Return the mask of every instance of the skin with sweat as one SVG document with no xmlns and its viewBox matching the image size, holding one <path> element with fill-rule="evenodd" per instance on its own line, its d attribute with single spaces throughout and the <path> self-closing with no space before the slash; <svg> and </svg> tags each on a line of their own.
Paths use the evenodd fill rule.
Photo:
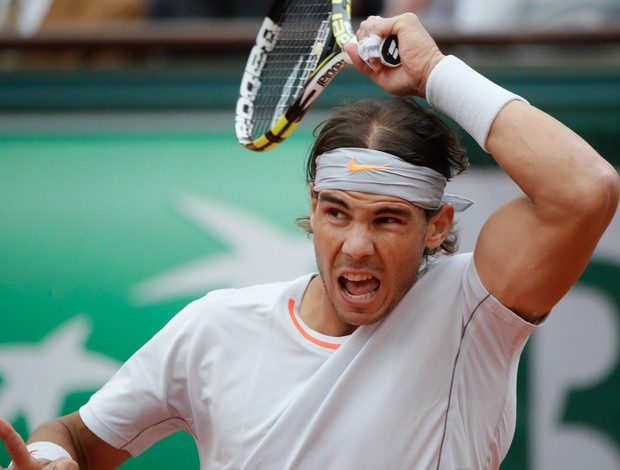
<svg viewBox="0 0 620 470">
<path fill-rule="evenodd" d="M 446 205 L 429 220 L 423 210 L 404 200 L 396 197 L 351 191 L 326 190 L 318 194 L 312 192 L 311 220 L 319 275 L 311 281 L 301 305 L 300 314 L 308 326 L 321 333 L 333 336 L 340 336 L 352 333 L 358 326 L 373 324 L 385 317 L 398 303 L 415 283 L 425 248 L 436 248 L 444 240 L 453 218 L 454 210 L 450 204 Z"/>
</svg>

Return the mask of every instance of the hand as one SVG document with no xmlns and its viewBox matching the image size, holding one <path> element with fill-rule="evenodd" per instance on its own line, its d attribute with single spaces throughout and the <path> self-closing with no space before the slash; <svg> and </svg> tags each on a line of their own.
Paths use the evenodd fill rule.
<svg viewBox="0 0 620 470">
<path fill-rule="evenodd" d="M 356 35 L 359 41 L 371 34 L 375 34 L 383 38 L 393 35 L 398 36 L 401 66 L 393 68 L 384 66 L 378 59 L 371 59 L 370 65 L 361 60 L 357 51 L 357 44 L 352 42 L 345 46 L 345 50 L 358 70 L 366 74 L 377 84 L 386 91 L 396 96 L 417 96 L 425 98 L 426 82 L 434 66 L 442 60 L 444 56 L 430 35 L 422 25 L 416 15 L 412 13 L 406 13 L 393 18 L 383 18 L 372 16 L 361 23 Z"/>
<path fill-rule="evenodd" d="M 3 442 L 9 454 L 13 460 L 13 465 L 9 468 L 12 470 L 42 470 L 46 469 L 51 470 L 79 470 L 78 463 L 66 458 L 61 458 L 52 462 L 48 460 L 40 459 L 36 459 L 31 456 L 22 438 L 8 422 L 0 418 L 0 438 Z M 1 465 L 0 470 L 5 470 Z"/>
</svg>

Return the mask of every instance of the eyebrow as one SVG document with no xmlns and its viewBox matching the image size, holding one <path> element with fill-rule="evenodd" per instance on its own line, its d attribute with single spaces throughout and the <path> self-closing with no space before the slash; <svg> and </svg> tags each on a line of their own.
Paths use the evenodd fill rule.
<svg viewBox="0 0 620 470">
<path fill-rule="evenodd" d="M 318 197 L 319 197 L 319 201 L 324 202 L 322 201 L 327 202 L 343 206 L 343 207 L 348 209 L 349 207 L 344 200 L 335 196 L 331 195 L 325 195 L 321 192 Z"/>
<path fill-rule="evenodd" d="M 399 207 L 391 206 L 383 206 L 376 210 L 374 213 L 375 216 L 382 215 L 392 215 L 405 217 L 409 217 L 412 215 L 412 211 L 408 208 Z M 349 205 L 342 199 L 336 196 L 330 195 L 325 195 L 321 193 L 319 195 L 319 201 L 326 202 L 334 204 L 339 205 L 346 209 L 349 209 Z"/>
<path fill-rule="evenodd" d="M 400 207 L 383 207 L 378 209 L 375 213 L 375 215 L 394 215 L 404 217 L 409 217 L 412 215 L 412 211 L 408 209 Z"/>
</svg>

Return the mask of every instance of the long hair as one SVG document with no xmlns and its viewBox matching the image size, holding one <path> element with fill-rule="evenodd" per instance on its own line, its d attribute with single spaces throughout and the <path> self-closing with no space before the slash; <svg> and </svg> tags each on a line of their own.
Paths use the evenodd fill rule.
<svg viewBox="0 0 620 470">
<path fill-rule="evenodd" d="M 306 183 L 314 182 L 316 171 L 316 158 L 323 153 L 338 148 L 345 147 L 368 148 L 392 154 L 414 165 L 429 167 L 442 174 L 449 180 L 464 171 L 468 166 L 466 150 L 461 146 L 456 132 L 435 115 L 431 110 L 424 108 L 411 99 L 396 98 L 388 100 L 365 99 L 349 106 L 342 107 L 315 129 L 315 141 L 306 160 Z M 441 246 L 435 249 L 425 251 L 425 257 L 432 256 L 440 253 L 449 254 L 456 252 L 458 245 L 458 235 L 454 225 Z M 306 230 L 309 236 L 312 234 L 308 216 L 297 219 L 297 224 Z M 429 220 L 437 211 L 425 211 Z"/>
</svg>

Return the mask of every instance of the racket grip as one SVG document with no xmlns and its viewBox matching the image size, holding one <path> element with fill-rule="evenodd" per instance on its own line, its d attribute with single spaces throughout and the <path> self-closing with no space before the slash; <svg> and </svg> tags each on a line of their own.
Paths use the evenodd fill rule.
<svg viewBox="0 0 620 470">
<path fill-rule="evenodd" d="M 378 58 L 384 66 L 392 67 L 396 67 L 401 65 L 400 57 L 398 47 L 398 41 L 397 36 L 392 35 L 382 39 L 378 35 L 372 34 L 360 41 L 358 45 L 358 52 L 361 59 L 368 63 L 370 58 Z"/>
<path fill-rule="evenodd" d="M 392 35 L 381 40 L 380 46 L 380 59 L 383 64 L 389 67 L 396 67 L 401 65 L 400 57 L 398 47 L 398 39 L 396 35 Z"/>
</svg>

